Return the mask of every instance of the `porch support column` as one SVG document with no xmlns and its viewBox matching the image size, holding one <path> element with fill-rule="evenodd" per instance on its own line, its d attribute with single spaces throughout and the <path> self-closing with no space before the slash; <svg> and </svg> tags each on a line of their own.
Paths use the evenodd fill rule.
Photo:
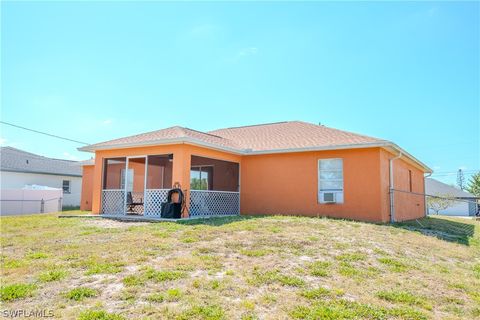
<svg viewBox="0 0 480 320">
<path fill-rule="evenodd" d="M 95 163 L 93 175 L 92 202 L 92 214 L 100 214 L 101 210 L 102 187 L 102 177 L 104 169 L 103 167 L 104 163 L 104 158 L 95 156 Z"/>
<path fill-rule="evenodd" d="M 191 158 L 191 152 L 188 147 L 189 146 L 182 144 L 178 150 L 173 153 L 172 185 L 178 182 L 180 184 L 185 196 L 185 200 L 186 208 L 184 217 L 188 217 L 189 207 L 189 202 L 190 180 Z"/>
</svg>

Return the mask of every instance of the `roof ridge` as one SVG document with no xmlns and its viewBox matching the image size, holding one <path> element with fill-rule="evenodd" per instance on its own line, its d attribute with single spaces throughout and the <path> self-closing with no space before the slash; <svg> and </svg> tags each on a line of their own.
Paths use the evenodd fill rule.
<svg viewBox="0 0 480 320">
<path fill-rule="evenodd" d="M 23 155 L 27 156 L 26 155 L 37 158 L 52 160 L 58 161 L 77 162 L 79 162 L 76 160 L 65 159 L 48 157 L 46 156 L 37 154 L 27 151 L 13 147 L 9 146 L 2 146 L 1 149 L 8 149 L 22 154 Z"/>
<path fill-rule="evenodd" d="M 207 135 L 212 136 L 214 137 L 224 139 L 229 140 L 231 140 L 224 137 L 207 132 L 202 131 L 193 129 L 192 128 L 184 127 L 180 127 L 183 129 L 189 130 L 195 132 L 196 132 Z"/>
<path fill-rule="evenodd" d="M 241 126 L 231 127 L 221 128 L 214 130 L 209 131 L 209 132 L 213 132 L 221 130 L 234 129 L 252 127 L 263 126 L 280 124 L 292 122 L 297 122 L 295 121 L 280 121 L 278 122 L 273 122 L 269 123 L 257 124 Z"/>
</svg>

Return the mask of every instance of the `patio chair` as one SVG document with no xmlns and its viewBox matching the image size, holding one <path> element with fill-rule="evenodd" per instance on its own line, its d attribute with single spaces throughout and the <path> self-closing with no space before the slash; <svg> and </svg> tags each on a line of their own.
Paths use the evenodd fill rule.
<svg viewBox="0 0 480 320">
<path fill-rule="evenodd" d="M 127 205 L 127 212 L 131 213 L 138 214 L 135 210 L 136 207 L 138 206 L 142 206 L 144 205 L 143 200 L 144 199 L 140 198 L 140 202 L 135 202 L 133 201 L 132 192 L 127 192 L 126 207 Z"/>
</svg>

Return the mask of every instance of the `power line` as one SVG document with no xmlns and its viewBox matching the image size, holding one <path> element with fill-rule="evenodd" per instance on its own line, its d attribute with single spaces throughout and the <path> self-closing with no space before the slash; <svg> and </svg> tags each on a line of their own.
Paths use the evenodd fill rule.
<svg viewBox="0 0 480 320">
<path fill-rule="evenodd" d="M 10 123 L 4 121 L 0 121 L 1 124 L 7 125 L 21 129 L 48 136 L 56 138 L 73 142 L 85 145 L 89 145 L 89 143 L 84 142 L 56 135 L 40 131 L 24 127 Z"/>
</svg>

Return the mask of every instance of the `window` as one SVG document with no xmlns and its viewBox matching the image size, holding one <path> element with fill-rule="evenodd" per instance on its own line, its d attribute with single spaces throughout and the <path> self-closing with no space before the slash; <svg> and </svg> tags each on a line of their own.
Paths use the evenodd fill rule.
<svg viewBox="0 0 480 320">
<path fill-rule="evenodd" d="M 126 177 L 125 170 L 126 169 L 121 169 L 121 178 L 120 185 L 121 183 L 120 189 L 125 189 L 125 178 L 127 178 L 127 186 L 126 191 L 133 191 L 133 186 L 134 170 L 132 169 L 128 169 L 127 172 L 128 177 Z"/>
<path fill-rule="evenodd" d="M 409 186 L 409 191 L 412 192 L 412 171 L 410 170 L 408 170 Z"/>
<path fill-rule="evenodd" d="M 318 195 L 319 203 L 335 202 L 336 203 L 343 203 L 343 159 L 321 159 L 318 163 Z"/>
<path fill-rule="evenodd" d="M 211 190 L 212 186 L 213 166 L 192 166 L 191 168 L 190 177 L 191 181 L 190 188 L 193 190 Z"/>
<path fill-rule="evenodd" d="M 62 189 L 63 187 L 63 193 L 68 194 L 72 193 L 71 192 L 70 185 L 70 180 L 63 180 Z"/>
</svg>

